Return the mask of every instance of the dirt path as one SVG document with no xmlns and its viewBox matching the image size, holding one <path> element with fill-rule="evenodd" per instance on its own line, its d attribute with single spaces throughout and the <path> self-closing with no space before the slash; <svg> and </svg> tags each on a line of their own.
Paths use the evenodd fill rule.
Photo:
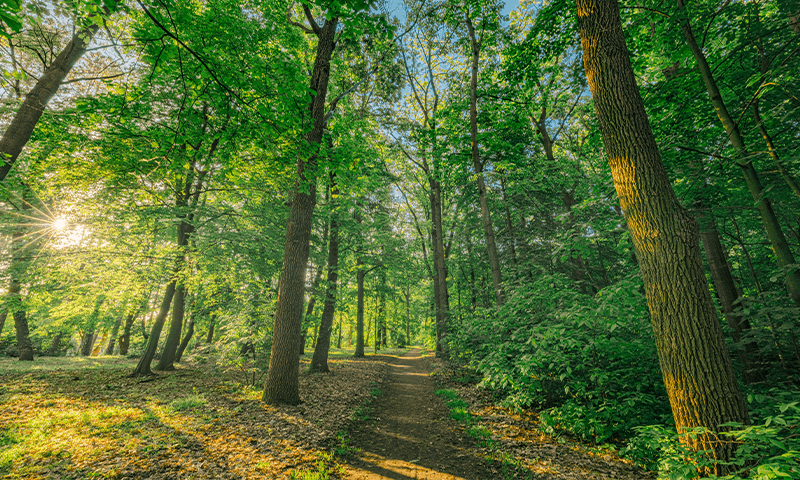
<svg viewBox="0 0 800 480">
<path fill-rule="evenodd" d="M 363 422 L 359 430 L 352 432 L 353 445 L 361 451 L 348 461 L 345 478 L 351 480 L 405 480 L 409 479 L 442 480 L 483 480 L 496 478 L 496 473 L 489 470 L 481 456 L 477 452 L 473 438 L 466 437 L 449 417 L 449 410 L 434 393 L 435 384 L 428 374 L 431 357 L 421 357 L 421 351 L 417 349 L 409 352 L 402 357 L 387 357 L 392 373 L 379 398 L 373 402 L 371 416 L 374 420 Z"/>
</svg>

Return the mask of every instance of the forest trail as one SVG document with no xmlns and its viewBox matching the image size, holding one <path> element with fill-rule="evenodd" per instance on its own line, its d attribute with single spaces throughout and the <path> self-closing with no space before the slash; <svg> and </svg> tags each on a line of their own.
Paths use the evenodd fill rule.
<svg viewBox="0 0 800 480">
<path fill-rule="evenodd" d="M 449 410 L 434 393 L 435 385 L 433 379 L 429 376 L 431 357 L 423 357 L 420 349 L 413 349 L 401 357 L 388 357 L 386 361 L 392 370 L 389 382 L 382 386 L 384 390 L 371 406 L 374 421 L 364 422 L 359 430 L 352 433 L 353 445 L 361 450 L 345 466 L 347 480 L 483 480 L 495 478 L 496 474 L 489 469 L 475 447 L 474 440 L 468 437 L 449 418 Z"/>
</svg>

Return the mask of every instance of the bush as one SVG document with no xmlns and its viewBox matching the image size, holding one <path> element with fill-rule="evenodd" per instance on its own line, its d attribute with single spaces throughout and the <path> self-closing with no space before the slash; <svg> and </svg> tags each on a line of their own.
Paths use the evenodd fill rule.
<svg viewBox="0 0 800 480">
<path fill-rule="evenodd" d="M 544 410 L 550 422 L 544 426 L 552 430 L 561 430 L 597 442 L 627 437 L 632 427 L 668 421 L 671 417 L 666 394 L 662 381 L 642 284 L 638 275 L 631 276 L 591 297 L 573 290 L 573 282 L 562 275 L 541 275 L 534 283 L 520 287 L 499 311 L 492 309 L 480 311 L 464 321 L 450 338 L 452 351 L 484 375 L 481 385 L 493 389 L 502 395 L 506 404 L 515 408 L 536 407 Z"/>
</svg>

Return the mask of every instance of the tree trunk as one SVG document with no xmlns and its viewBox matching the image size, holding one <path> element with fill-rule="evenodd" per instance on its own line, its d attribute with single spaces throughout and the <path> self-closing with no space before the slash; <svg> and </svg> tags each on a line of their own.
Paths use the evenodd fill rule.
<svg viewBox="0 0 800 480">
<path fill-rule="evenodd" d="M 174 364 L 177 351 L 181 337 L 183 326 L 183 321 L 185 310 L 185 305 L 186 289 L 184 284 L 178 279 L 174 290 L 172 310 L 172 316 L 169 331 L 163 347 L 159 361 L 156 367 L 157 371 L 168 371 L 175 370 Z"/>
<path fill-rule="evenodd" d="M 677 0 L 678 7 L 683 15 L 682 28 L 686 41 L 692 52 L 717 115 L 724 127 L 728 136 L 738 155 L 737 163 L 743 174 L 752 197 L 755 202 L 774 252 L 781 267 L 787 271 L 786 282 L 791 298 L 800 307 L 800 270 L 790 267 L 795 261 L 769 199 L 764 196 L 764 192 L 757 172 L 751 162 L 742 136 L 737 123 L 731 116 L 725 104 L 704 54 L 696 41 L 685 9 L 683 0 Z"/>
<path fill-rule="evenodd" d="M 325 102 L 330 73 L 330 61 L 335 45 L 334 41 L 339 18 L 333 17 L 326 21 L 320 31 L 316 57 L 311 80 L 311 100 L 308 109 L 314 126 L 304 139 L 313 150 L 308 160 L 298 156 L 295 190 L 287 226 L 284 259 L 278 287 L 278 298 L 275 315 L 270 363 L 262 400 L 269 404 L 286 404 L 295 405 L 301 402 L 299 394 L 299 361 L 297 345 L 301 329 L 306 275 L 312 219 L 316 201 L 316 180 L 313 176 L 316 169 L 316 159 L 323 135 L 325 123 Z"/>
<path fill-rule="evenodd" d="M 127 355 L 129 350 L 130 342 L 131 330 L 134 323 L 136 319 L 136 312 L 128 314 L 126 318 L 123 330 L 123 334 L 119 337 L 119 354 L 123 356 Z"/>
<path fill-rule="evenodd" d="M 146 375 L 153 375 L 150 365 L 155 355 L 158 344 L 159 338 L 169 311 L 176 288 L 176 280 L 174 277 L 169 283 L 166 288 L 159 312 L 154 321 L 147 342 L 146 349 L 131 376 Z M 178 268 L 176 267 L 173 273 L 177 274 Z"/>
<path fill-rule="evenodd" d="M 357 311 L 356 334 L 356 346 L 354 356 L 357 357 L 365 357 L 364 321 L 364 281 L 365 273 L 363 269 L 363 263 L 360 255 L 357 260 Z"/>
<path fill-rule="evenodd" d="M 91 356 L 95 335 L 95 331 L 91 330 L 84 333 L 82 341 L 80 350 L 81 356 Z"/>
<path fill-rule="evenodd" d="M 213 341 L 214 336 L 215 320 L 213 316 L 212 315 L 211 322 L 206 338 L 206 344 L 211 344 Z"/>
<path fill-rule="evenodd" d="M 187 328 L 187 332 L 178 348 L 175 358 L 175 362 L 179 363 L 183 354 L 187 347 L 193 335 L 195 325 L 194 321 L 194 317 L 191 317 Z"/>
<path fill-rule="evenodd" d="M 633 73 L 616 0 L 576 0 L 578 25 L 583 48 L 584 64 L 616 190 L 630 230 L 644 281 L 661 369 L 677 429 L 682 435 L 688 428 L 703 427 L 718 433 L 721 424 L 728 422 L 748 423 L 748 415 L 732 367 L 708 289 L 700 255 L 697 222 L 683 209 L 675 195 L 661 159 Z M 695 450 L 709 449 L 716 460 L 729 460 L 736 446 L 725 437 L 713 433 L 692 438 L 685 434 L 682 440 Z M 718 466 L 717 473 L 722 474 L 723 466 Z"/>
<path fill-rule="evenodd" d="M 406 290 L 404 294 L 406 302 L 406 346 L 411 345 L 410 338 L 410 285 L 406 285 Z"/>
<path fill-rule="evenodd" d="M 11 235 L 11 261 L 9 267 L 9 287 L 6 296 L 5 311 L 11 313 L 15 325 L 18 354 L 18 359 L 22 361 L 33 361 L 33 351 L 29 336 L 29 330 L 21 293 L 23 279 L 27 273 L 28 264 L 24 257 L 24 249 L 30 246 L 27 242 L 30 229 L 25 225 L 29 218 L 27 214 L 33 208 L 29 200 L 29 190 L 24 184 L 20 207 L 18 209 L 20 213 L 20 225 Z"/>
<path fill-rule="evenodd" d="M 491 268 L 493 284 L 496 297 L 496 303 L 498 307 L 504 304 L 505 297 L 502 285 L 502 275 L 493 227 L 490 214 L 482 164 L 479 155 L 477 121 L 477 88 L 478 66 L 482 39 L 478 39 L 473 25 L 468 13 L 464 13 L 471 43 L 472 55 L 470 90 L 470 128 L 472 160 L 477 182 L 482 221 L 489 262 Z"/>
<path fill-rule="evenodd" d="M 60 348 L 61 339 L 63 338 L 63 332 L 58 332 L 51 343 L 50 347 L 47 351 L 47 356 L 56 356 Z"/>
<path fill-rule="evenodd" d="M 316 372 L 329 372 L 327 361 L 329 350 L 335 311 L 338 275 L 339 239 L 338 222 L 335 202 L 331 205 L 334 210 L 331 214 L 328 263 L 327 285 L 324 305 L 316 344 L 309 371 Z M 335 174 L 330 175 L 332 190 L 332 198 L 338 198 L 338 188 L 336 184 Z"/>
<path fill-rule="evenodd" d="M 120 316 L 116 320 L 111 333 L 107 347 L 104 353 L 106 355 L 113 355 L 115 344 L 122 321 L 122 317 Z"/>
<path fill-rule="evenodd" d="M 758 357 L 758 347 L 751 339 L 747 339 L 744 344 L 741 344 L 742 336 L 750 331 L 750 322 L 741 315 L 741 306 L 734 304 L 739 297 L 734 279 L 731 273 L 723 247 L 720 241 L 715 221 L 711 211 L 704 211 L 698 217 L 702 245 L 708 262 L 714 284 L 726 319 L 731 330 L 731 334 L 736 346 L 737 355 L 744 368 L 744 379 L 746 383 L 753 383 L 761 380 L 761 376 L 752 362 Z"/>
<path fill-rule="evenodd" d="M 447 284 L 447 268 L 444 253 L 442 212 L 441 207 L 441 187 L 439 182 L 430 175 L 429 182 L 431 190 L 429 196 L 433 225 L 431 232 L 431 239 L 434 263 L 434 296 L 436 331 L 436 356 L 445 359 L 449 357 L 447 340 L 449 317 L 449 300 Z"/>
<path fill-rule="evenodd" d="M 7 311 L 4 311 L 0 313 L 0 334 L 1 336 L 4 326 L 7 316 Z"/>
<path fill-rule="evenodd" d="M 26 144 L 29 140 L 35 127 L 48 104 L 72 68 L 85 52 L 99 26 L 94 24 L 76 32 L 68 44 L 45 70 L 31 91 L 26 95 L 25 99 L 0 140 L 0 157 L 5 162 L 0 168 L 0 181 L 4 180 Z M 103 6 L 102 8 L 107 16 L 108 10 Z"/>
</svg>

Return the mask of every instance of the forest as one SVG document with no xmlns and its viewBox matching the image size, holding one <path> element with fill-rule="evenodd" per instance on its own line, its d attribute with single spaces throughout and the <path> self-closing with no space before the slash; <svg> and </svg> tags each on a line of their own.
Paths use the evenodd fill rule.
<svg viewBox="0 0 800 480">
<path fill-rule="evenodd" d="M 148 387 L 212 361 L 216 370 L 243 374 L 252 409 L 312 409 L 312 387 L 360 368 L 349 361 L 421 347 L 508 412 L 535 415 L 540 432 L 613 453 L 655 478 L 800 478 L 800 174 L 800 2 L 793 0 L 642 0 L 631 5 L 612 0 L 395 0 L 0 0 L 0 401 L 7 412 L 37 396 L 23 382 L 69 382 L 73 371 L 38 367 L 49 362 L 125 361 L 111 380 L 96 371 L 95 387 L 113 389 L 114 379 Z M 77 469 L 53 476 L 18 458 L 33 454 L 33 423 L 22 424 L 18 413 L 0 414 L 0 476 L 4 478 L 135 478 Z M 192 396 L 205 405 L 214 393 Z"/>
</svg>

